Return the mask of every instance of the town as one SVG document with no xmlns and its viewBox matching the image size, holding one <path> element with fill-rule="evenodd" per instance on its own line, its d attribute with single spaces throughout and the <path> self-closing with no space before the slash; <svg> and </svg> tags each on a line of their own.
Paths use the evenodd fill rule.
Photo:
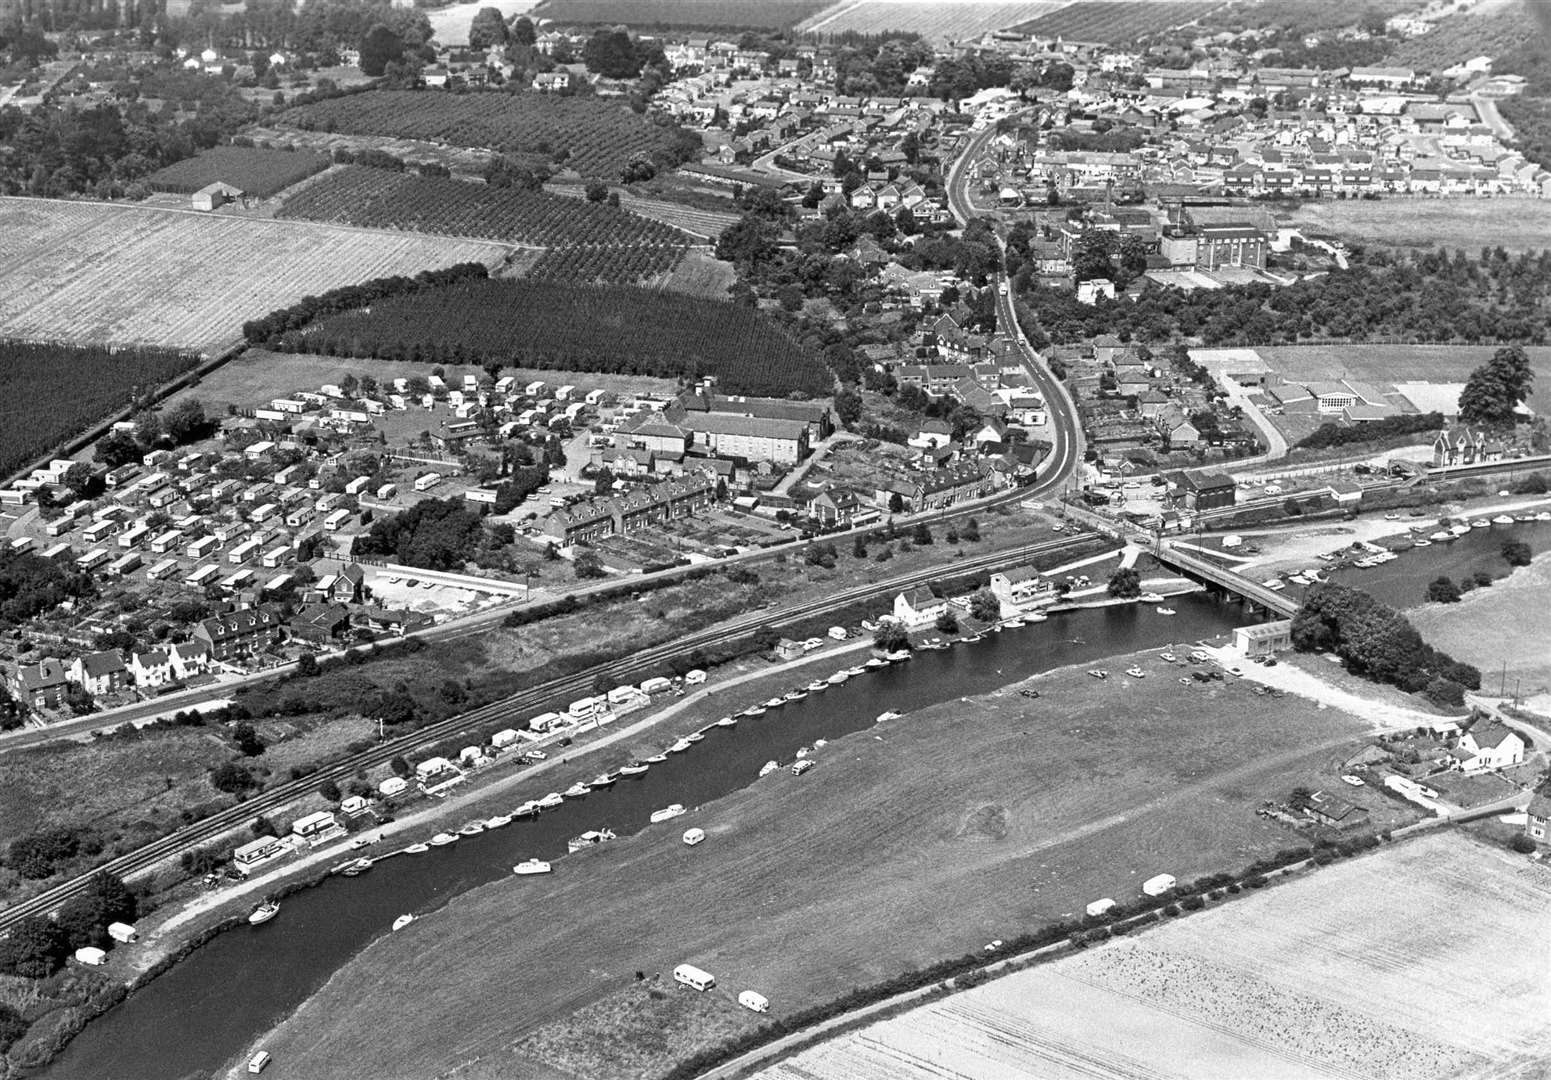
<svg viewBox="0 0 1551 1080">
<path fill-rule="evenodd" d="M 1546 17 L 1530 0 L 1053 0 L 765 0 L 506 0 L 439 7 L 361 0 L 209 7 L 0 2 L 0 467 L 0 1015 L 3 1068 L 48 1076 L 435 1075 L 919 1077 L 1334 1069 L 1360 1076 L 1496 1075 L 1547 1053 L 1525 951 L 1453 932 L 1462 906 L 1521 941 L 1551 896 L 1551 681 L 1543 607 L 1551 484 Z M 1405 981 L 1361 958 L 1396 955 Z M 518 970 L 525 994 L 492 1014 Z M 1178 1038 L 1150 1037 L 1161 1009 Z"/>
</svg>

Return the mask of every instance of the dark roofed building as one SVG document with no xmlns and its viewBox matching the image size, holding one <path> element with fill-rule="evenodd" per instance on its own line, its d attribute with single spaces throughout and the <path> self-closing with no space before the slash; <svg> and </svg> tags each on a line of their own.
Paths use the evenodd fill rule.
<svg viewBox="0 0 1551 1080">
<path fill-rule="evenodd" d="M 68 680 L 64 666 L 57 658 L 44 658 L 36 663 L 19 666 L 10 684 L 14 696 L 20 701 L 33 708 L 57 708 L 63 706 Z"/>
<path fill-rule="evenodd" d="M 192 636 L 208 646 L 212 658 L 218 661 L 249 655 L 277 643 L 281 636 L 281 623 L 277 614 L 267 606 L 245 609 L 202 621 L 194 630 Z"/>
<path fill-rule="evenodd" d="M 1233 479 L 1225 474 L 1209 471 L 1176 473 L 1174 479 L 1185 504 L 1190 509 L 1197 512 L 1235 505 L 1236 485 Z"/>
</svg>

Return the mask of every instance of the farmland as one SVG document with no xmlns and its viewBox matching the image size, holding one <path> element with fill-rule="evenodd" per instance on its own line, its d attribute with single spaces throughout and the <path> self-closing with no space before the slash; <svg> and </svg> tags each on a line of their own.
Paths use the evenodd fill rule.
<svg viewBox="0 0 1551 1080">
<path fill-rule="evenodd" d="M 489 359 L 526 367 L 670 377 L 693 374 L 716 374 L 727 392 L 784 396 L 797 389 L 820 395 L 828 391 L 830 376 L 819 359 L 803 351 L 779 326 L 756 312 L 726 303 L 623 286 L 578 288 L 543 281 L 499 280 L 466 284 L 378 301 L 367 311 L 342 314 L 282 339 L 287 351 L 439 362 L 482 362 Z"/>
<path fill-rule="evenodd" d="M 1384 61 L 1389 64 L 1434 72 L 1481 55 L 1497 57 L 1519 45 L 1536 33 L 1535 23 L 1521 7 L 1506 7 L 1491 12 L 1471 11 L 1457 13 L 1439 21 L 1431 32 L 1407 39 Z"/>
<path fill-rule="evenodd" d="M 1543 1019 L 1547 1008 L 1544 951 L 1535 946 L 1551 895 L 1551 872 L 1461 835 L 1433 833 L 1151 931 L 997 980 L 841 1037 L 757 1074 L 766 1080 L 845 1080 L 883 1075 L 898 1080 L 1035 1076 L 1048 1080 L 1117 1080 L 1122 1077 L 1178 1075 L 1200 1078 L 1353 1076 L 1417 1080 L 1541 1075 L 1551 1044 Z M 1467 909 L 1471 933 L 1456 920 Z"/>
<path fill-rule="evenodd" d="M 0 198 L 0 276 L 8 285 L 0 294 L 0 337 L 29 341 L 196 350 L 213 353 L 239 341 L 243 322 L 312 294 L 376 277 L 411 273 L 466 261 L 499 262 L 508 249 L 492 243 L 370 232 L 301 223 L 258 220 L 111 204 Z"/>
<path fill-rule="evenodd" d="M 481 147 L 505 153 L 540 155 L 582 175 L 617 179 L 628 161 L 638 153 L 667 164 L 676 164 L 699 148 L 699 139 L 676 137 L 673 130 L 643 119 L 621 103 L 593 97 L 569 97 L 528 93 L 476 93 L 466 94 L 378 90 L 313 103 L 282 114 L 278 122 L 305 130 L 414 139 L 465 147 Z"/>
<path fill-rule="evenodd" d="M 693 811 L 683 822 L 705 827 L 710 839 L 691 853 L 679 842 L 678 829 L 650 829 L 562 863 L 541 882 L 500 881 L 460 897 L 438 912 L 434 933 L 384 936 L 365 950 L 261 1044 L 303 1075 L 331 1075 L 339 1061 L 383 1079 L 449 1075 L 476 1056 L 483 1076 L 533 1075 L 522 1036 L 628 988 L 632 970 L 667 971 L 682 961 L 705 966 L 729 989 L 716 995 L 728 1011 L 737 987 L 759 987 L 781 1015 L 933 960 L 978 949 L 987 941 L 1061 918 L 1097 895 L 1131 896 L 1143 878 L 1164 868 L 1184 878 L 1242 865 L 1293 842 L 1287 830 L 1252 813 L 1261 798 L 1318 775 L 1366 725 L 1360 719 L 1293 698 L 1253 698 L 1243 682 L 1186 688 L 1167 678 L 1100 684 L 1071 669 L 1039 678 L 1039 702 L 1006 690 L 929 708 L 834 741 L 818 753 L 819 769 L 801 780 L 783 772 Z M 618 1038 L 607 1027 L 573 1034 L 572 1048 L 614 1046 Z M 416 972 L 418 1008 L 405 1012 L 395 973 Z M 580 1075 L 640 1076 L 618 1061 Z M 522 994 L 509 993 L 513 972 L 522 972 Z M 547 924 L 566 926 L 564 934 L 533 933 Z M 1375 797 L 1376 815 L 1395 814 Z"/>
<path fill-rule="evenodd" d="M 678 230 L 602 203 L 578 202 L 545 192 L 513 187 L 499 187 L 361 166 L 346 166 L 309 185 L 287 200 L 279 217 L 479 238 L 536 246 L 599 245 L 626 247 L 635 245 L 680 246 L 683 238 Z"/>
<path fill-rule="evenodd" d="M 152 190 L 183 194 L 190 194 L 218 181 L 234 186 L 249 194 L 267 198 L 289 186 L 328 167 L 330 161 L 324 156 L 304 151 L 292 151 L 235 146 L 218 146 L 159 170 L 146 179 Z"/>
<path fill-rule="evenodd" d="M 195 365 L 197 358 L 190 354 L 152 350 L 111 350 L 103 348 L 0 343 L 0 473 L 6 473 L 79 432 L 84 431 L 117 408 L 128 404 L 135 390 L 152 388 Z"/>
<path fill-rule="evenodd" d="M 535 19 L 544 18 L 561 25 L 575 26 L 628 24 L 633 27 L 759 29 L 785 30 L 829 5 L 830 0 L 677 0 L 543 0 L 531 13 Z"/>
<path fill-rule="evenodd" d="M 1526 228 L 1525 222 L 1542 220 L 1546 215 L 1544 200 L 1513 196 L 1487 199 L 1447 198 L 1405 198 L 1326 200 L 1306 202 L 1290 213 L 1290 223 L 1317 233 L 1333 233 L 1349 240 L 1390 247 L 1413 247 L 1434 250 L 1441 246 L 1477 253 L 1482 246 L 1500 246 L 1513 253 L 1546 249 L 1549 240 L 1544 229 Z"/>
<path fill-rule="evenodd" d="M 1226 29 L 1234 32 L 1278 28 L 1300 35 L 1323 34 L 1354 26 L 1362 14 L 1372 12 L 1387 17 L 1408 12 L 1415 13 L 1422 5 L 1416 0 L 1371 0 L 1356 6 L 1348 0 L 1254 0 L 1255 2 L 1218 5 L 1218 9 L 1201 20 L 1203 27 L 1211 30 Z"/>
<path fill-rule="evenodd" d="M 1189 23 L 1222 6 L 1217 0 L 1081 0 L 1075 3 L 1012 28 L 1018 33 L 1045 38 L 1060 37 L 1064 40 L 1116 44 L 1134 42 L 1149 35 Z"/>
<path fill-rule="evenodd" d="M 681 246 L 639 245 L 624 247 L 609 245 L 577 245 L 546 250 L 523 275 L 532 280 L 586 284 L 628 285 L 634 284 L 655 285 L 672 272 L 683 257 L 685 249 Z"/>
<path fill-rule="evenodd" d="M 495 7 L 508 22 L 518 15 L 526 13 L 533 7 L 536 0 L 492 0 L 488 3 L 482 2 L 476 5 L 456 3 L 425 11 L 432 29 L 433 36 L 438 43 L 449 46 L 467 46 L 469 30 L 475 13 L 483 7 Z"/>
<path fill-rule="evenodd" d="M 874 34 L 889 31 L 916 32 L 929 41 L 959 41 L 975 39 L 986 33 L 1033 20 L 1065 7 L 1072 0 L 963 0 L 950 4 L 928 0 L 851 0 L 834 4 L 808 19 L 797 28 L 801 31 L 818 34 L 838 34 L 848 32 Z"/>
</svg>

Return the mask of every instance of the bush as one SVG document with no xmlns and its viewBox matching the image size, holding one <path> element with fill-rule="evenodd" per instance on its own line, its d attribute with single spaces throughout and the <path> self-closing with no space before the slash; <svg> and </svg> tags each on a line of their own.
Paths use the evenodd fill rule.
<svg viewBox="0 0 1551 1080">
<path fill-rule="evenodd" d="M 1510 840 L 1508 846 L 1512 851 L 1523 854 L 1533 854 L 1537 848 L 1535 841 L 1523 832 L 1515 834 Z"/>
</svg>

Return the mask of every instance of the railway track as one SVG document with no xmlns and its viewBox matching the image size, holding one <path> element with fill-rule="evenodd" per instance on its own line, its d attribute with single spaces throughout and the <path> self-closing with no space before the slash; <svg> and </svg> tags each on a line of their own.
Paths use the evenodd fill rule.
<svg viewBox="0 0 1551 1080">
<path fill-rule="evenodd" d="M 47 914 L 86 889 L 93 874 L 106 871 L 127 879 L 238 828 L 255 817 L 281 807 L 317 788 L 324 780 L 349 781 L 359 768 L 372 768 L 428 744 L 495 723 L 520 724 L 535 713 L 590 692 L 600 675 L 628 682 L 679 654 L 766 627 L 777 629 L 835 609 L 929 583 L 935 579 L 1020 564 L 1037 557 L 1058 553 L 1086 541 L 1086 537 L 1065 538 L 966 558 L 949 566 L 934 566 L 843 591 L 826 598 L 756 612 L 610 662 L 550 680 L 506 698 L 432 724 L 338 760 L 303 779 L 286 782 L 145 845 L 0 912 L 0 932 L 29 916 Z"/>
</svg>

